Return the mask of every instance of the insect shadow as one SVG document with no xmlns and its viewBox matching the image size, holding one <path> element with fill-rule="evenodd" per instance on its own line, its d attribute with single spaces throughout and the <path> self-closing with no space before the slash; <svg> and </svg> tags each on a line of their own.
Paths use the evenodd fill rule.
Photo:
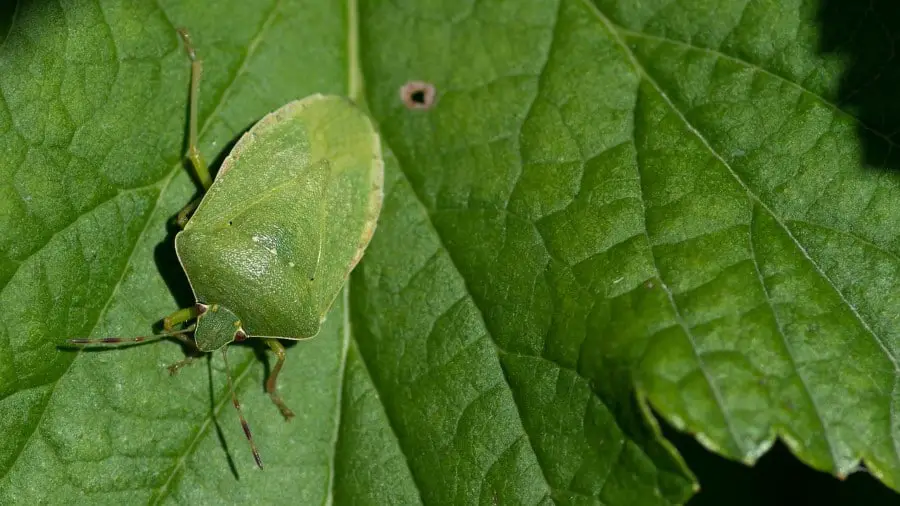
<svg viewBox="0 0 900 506">
<path fill-rule="evenodd" d="M 188 307 L 194 304 L 195 300 L 190 284 L 178 258 L 175 246 L 175 237 L 181 229 L 176 220 L 178 213 L 174 213 L 166 221 L 166 238 L 154 249 L 154 258 L 158 271 L 166 284 L 168 289 L 175 299 L 178 307 Z M 225 159 L 242 136 L 255 124 L 251 123 L 239 132 L 220 150 L 220 154 L 210 165 L 211 173 L 215 176 Z M 195 177 L 188 158 L 184 157 L 182 161 L 183 168 L 190 174 L 195 185 L 196 191 L 189 202 L 195 201 L 203 196 L 205 192 L 202 185 Z M 182 153 L 187 152 L 189 140 L 186 134 L 183 140 Z M 184 132 L 189 132 L 189 119 L 185 119 Z M 157 331 L 162 330 L 162 319 L 157 324 Z M 187 112 L 184 117 L 189 118 Z"/>
<path fill-rule="evenodd" d="M 205 362 L 207 367 L 207 377 L 209 400 L 209 415 L 215 428 L 216 436 L 225 454 L 228 465 L 235 480 L 240 480 L 240 475 L 216 413 L 216 400 L 213 375 L 212 362 L 213 354 L 207 354 Z M 268 378 L 270 374 L 271 366 L 269 358 L 266 352 L 267 348 L 261 340 L 256 339 L 252 339 L 241 343 L 234 343 L 229 346 L 246 346 L 252 348 L 256 360 L 258 360 L 264 365 L 264 371 L 263 378 Z M 264 390 L 265 379 L 260 386 Z M 292 341 L 288 346 L 295 344 Z"/>
<path fill-rule="evenodd" d="M 173 213 L 166 221 L 166 238 L 154 248 L 154 261 L 159 273 L 176 302 L 177 307 L 188 307 L 194 304 L 195 300 L 191 287 L 185 272 L 181 267 L 175 247 L 175 237 L 181 229 L 176 220 L 178 213 Z M 240 139 L 257 121 L 253 121 L 240 131 L 221 149 L 220 153 L 210 165 L 211 173 L 215 176 L 226 158 Z M 205 193 L 199 181 L 194 180 L 196 190 L 190 201 L 201 198 Z M 154 332 L 163 332 L 163 320 L 161 319 L 154 324 Z M 184 168 L 193 176 L 193 172 L 190 168 L 190 162 L 186 157 L 183 161 Z M 186 151 L 188 142 L 186 135 L 183 143 L 182 152 Z M 296 344 L 293 340 L 283 344 L 289 348 Z M 262 361 L 266 364 L 266 373 L 270 372 L 267 358 Z M 184 346 L 185 352 L 190 353 L 190 349 Z M 261 357 L 266 357 L 266 353 L 262 353 Z M 189 127 L 185 126 L 185 132 Z"/>
<path fill-rule="evenodd" d="M 217 438 L 225 453 L 227 462 L 230 470 L 236 481 L 239 480 L 240 476 L 235 462 L 233 458 L 228 444 L 216 415 L 215 396 L 214 385 L 212 373 L 212 364 L 211 355 L 206 359 L 208 383 L 208 390 L 210 401 L 209 409 L 210 409 L 209 415 L 214 425 Z"/>
<path fill-rule="evenodd" d="M 216 436 L 225 454 L 230 471 L 235 480 L 240 480 L 240 474 L 238 470 L 229 445 L 219 422 L 216 410 L 216 399 L 213 374 L 212 361 L 213 354 L 206 354 L 205 359 L 207 371 L 207 378 L 209 401 L 209 416 L 215 429 Z M 252 339 L 241 343 L 234 343 L 229 346 L 239 346 L 252 348 L 256 359 L 262 363 L 264 368 L 263 378 L 269 377 L 271 372 L 271 364 L 268 356 L 266 352 L 267 348 L 261 340 L 256 339 Z M 193 351 L 182 345 L 187 355 L 191 355 Z M 259 384 L 263 391 L 265 387 L 265 379 Z M 286 348 L 294 345 L 297 343 L 291 342 L 286 344 Z"/>
<path fill-rule="evenodd" d="M 166 238 L 154 248 L 154 260 L 158 271 L 175 300 L 177 307 L 187 307 L 193 304 L 195 299 L 188 279 L 180 264 L 175 247 L 175 237 L 182 228 L 176 223 L 177 212 L 166 219 Z M 236 465 L 216 414 L 214 381 L 213 380 L 211 355 L 207 354 L 205 362 L 207 369 L 210 417 L 214 425 L 217 438 L 225 453 L 228 465 L 232 474 L 236 480 L 240 479 Z M 211 170 L 216 173 L 224 160 L 244 133 L 251 127 L 252 123 L 234 137 L 221 151 L 220 155 L 211 163 Z M 253 346 L 257 359 L 261 357 L 266 365 L 266 374 L 268 374 L 268 361 L 263 350 L 258 350 L 255 341 L 248 345 Z M 201 184 L 193 178 L 196 190 L 190 201 L 203 197 L 204 191 Z M 202 357 L 196 351 L 183 343 L 179 343 L 186 356 Z M 154 332 L 163 332 L 163 318 L 154 323 Z M 183 161 L 184 169 L 193 175 L 189 165 L 190 161 L 186 157 Z M 186 152 L 189 139 L 185 135 L 181 152 Z M 185 132 L 189 131 L 186 119 Z M 179 342 L 172 338 L 172 342 Z"/>
<path fill-rule="evenodd" d="M 166 219 L 166 238 L 154 248 L 154 260 L 158 271 L 175 300 L 178 307 L 188 307 L 195 301 L 191 286 L 178 258 L 175 246 L 175 237 L 181 229 L 176 220 L 178 212 Z M 240 476 L 223 431 L 216 415 L 216 400 L 212 369 L 211 355 L 207 354 L 206 359 L 210 410 L 209 415 L 215 428 L 216 436 L 225 453 L 230 470 L 235 479 L 239 480 Z M 252 348 L 256 357 L 264 366 L 263 382 L 259 385 L 264 392 L 266 379 L 270 376 L 272 366 L 262 341 L 254 339 L 239 343 L 234 343 L 230 346 L 246 346 Z M 223 147 L 219 155 L 210 165 L 212 173 L 216 174 L 227 156 L 239 140 L 255 123 L 255 120 L 235 135 L 233 139 Z M 170 340 L 179 344 L 186 356 L 201 357 L 196 350 L 176 340 Z M 199 181 L 194 180 L 196 191 L 191 200 L 203 197 L 204 191 Z M 163 318 L 154 324 L 154 332 L 163 332 Z M 193 174 L 189 165 L 190 161 L 185 157 L 184 168 Z M 293 340 L 284 344 L 288 348 L 297 344 Z M 187 136 L 185 136 L 183 151 L 187 149 Z"/>
<path fill-rule="evenodd" d="M 894 0 L 822 0 L 817 15 L 821 31 L 819 52 L 831 58 L 836 56 L 843 60 L 845 67 L 836 95 L 823 97 L 838 108 L 850 114 L 858 120 L 857 131 L 864 162 L 869 167 L 900 171 L 900 66 L 900 4 Z"/>
</svg>

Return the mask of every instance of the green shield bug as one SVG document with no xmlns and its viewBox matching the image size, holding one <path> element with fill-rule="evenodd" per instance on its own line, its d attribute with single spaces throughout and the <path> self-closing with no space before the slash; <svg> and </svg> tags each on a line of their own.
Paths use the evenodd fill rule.
<svg viewBox="0 0 900 506">
<path fill-rule="evenodd" d="M 189 144 L 187 156 L 207 194 L 179 212 L 178 221 L 182 228 L 175 238 L 176 253 L 190 283 L 197 304 L 177 311 L 164 320 L 165 333 L 131 338 L 71 339 L 67 343 L 78 346 L 131 344 L 174 337 L 200 352 L 222 351 L 231 396 L 258 467 L 263 465 L 236 395 L 227 363 L 227 345 L 251 338 L 261 338 L 278 357 L 266 382 L 266 391 L 287 420 L 294 416 L 277 393 L 277 378 L 285 360 L 285 350 L 279 339 L 298 340 L 316 336 L 328 311 L 372 238 L 382 203 L 383 166 L 378 135 L 368 116 L 345 97 L 314 95 L 287 104 L 261 119 L 240 138 L 221 166 L 214 183 L 197 146 L 197 112 L 199 81 L 202 69 L 186 31 L 179 31 L 191 61 Z M 190 358 L 170 367 L 171 372 L 190 362 Z"/>
</svg>

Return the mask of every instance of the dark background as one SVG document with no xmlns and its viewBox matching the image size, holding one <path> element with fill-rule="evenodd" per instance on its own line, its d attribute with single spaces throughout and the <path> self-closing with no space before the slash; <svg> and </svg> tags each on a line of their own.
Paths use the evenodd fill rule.
<svg viewBox="0 0 900 506">
<path fill-rule="evenodd" d="M 840 109 L 852 115 L 860 121 L 857 130 L 862 145 L 866 164 L 877 169 L 900 170 L 900 146 L 896 145 L 900 137 L 900 48 L 900 0 L 820 0 L 818 20 L 821 30 L 820 52 L 824 55 L 839 55 L 848 62 L 849 67 L 842 77 L 837 97 L 824 97 Z"/>
<path fill-rule="evenodd" d="M 688 506 L 865 506 L 881 506 L 900 505 L 900 495 L 889 489 L 864 470 L 853 474 L 843 481 L 829 474 L 816 471 L 796 459 L 784 444 L 778 442 L 752 467 L 720 457 L 706 450 L 691 436 L 678 432 L 671 427 L 663 426 L 664 433 L 675 444 L 700 483 L 701 491 L 688 502 Z"/>
</svg>

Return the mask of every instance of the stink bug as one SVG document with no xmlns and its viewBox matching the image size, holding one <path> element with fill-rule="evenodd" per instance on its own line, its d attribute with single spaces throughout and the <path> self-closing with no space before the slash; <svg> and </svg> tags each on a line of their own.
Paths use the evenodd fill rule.
<svg viewBox="0 0 900 506">
<path fill-rule="evenodd" d="M 232 399 L 259 468 L 262 463 L 236 395 L 227 363 L 227 345 L 251 338 L 262 338 L 278 358 L 266 382 L 266 391 L 286 419 L 295 416 L 277 393 L 277 378 L 285 360 L 285 350 L 279 339 L 298 340 L 315 336 L 329 310 L 372 237 L 382 202 L 383 165 L 379 137 L 367 115 L 344 97 L 317 95 L 294 101 L 265 116 L 240 138 L 221 166 L 214 183 L 197 146 L 197 113 L 199 82 L 202 70 L 187 32 L 179 30 L 191 63 L 188 158 L 207 194 L 187 206 L 176 218 L 182 229 L 175 237 L 176 252 L 194 293 L 196 305 L 179 310 L 164 319 L 164 334 L 129 338 L 71 339 L 67 343 L 76 346 L 130 344 L 173 336 L 200 352 L 222 351 Z M 190 359 L 169 367 L 173 374 Z"/>
</svg>

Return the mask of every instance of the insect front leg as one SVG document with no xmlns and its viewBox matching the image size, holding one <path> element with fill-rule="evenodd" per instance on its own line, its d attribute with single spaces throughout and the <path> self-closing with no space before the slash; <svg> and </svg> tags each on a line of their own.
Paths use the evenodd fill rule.
<svg viewBox="0 0 900 506">
<path fill-rule="evenodd" d="M 176 223 L 179 228 L 184 229 L 191 216 L 196 209 L 199 205 L 202 200 L 202 196 L 195 199 L 179 211 L 176 218 Z"/>
<path fill-rule="evenodd" d="M 172 332 L 174 328 L 183 324 L 197 317 L 199 313 L 195 305 L 190 307 L 181 309 L 164 318 L 163 323 L 165 332 Z M 166 367 L 171 375 L 175 375 L 181 368 L 194 362 L 197 357 L 196 355 L 188 355 L 186 359 L 180 361 Z M 173 336 L 180 340 L 193 353 L 200 353 L 194 341 L 184 335 L 178 334 Z"/>
<path fill-rule="evenodd" d="M 184 42 L 185 48 L 192 63 L 191 68 L 191 79 L 189 101 L 189 127 L 188 150 L 187 155 L 190 160 L 198 179 L 207 191 L 211 185 L 212 179 L 208 167 L 199 150 L 198 143 L 198 104 L 199 84 L 202 73 L 202 61 L 198 59 L 189 35 L 185 29 L 179 29 L 178 32 Z"/>
<path fill-rule="evenodd" d="M 171 332 L 175 327 L 194 319 L 199 315 L 199 311 L 196 305 L 185 308 L 179 309 L 163 319 L 163 325 L 165 332 Z"/>
<path fill-rule="evenodd" d="M 277 393 L 277 377 L 283 366 L 286 356 L 285 348 L 278 339 L 272 338 L 265 338 L 265 342 L 275 353 L 277 357 L 277 361 L 270 374 L 266 384 L 266 390 L 272 400 L 276 405 L 287 421 L 295 416 L 293 412 L 285 404 L 281 398 Z"/>
</svg>

